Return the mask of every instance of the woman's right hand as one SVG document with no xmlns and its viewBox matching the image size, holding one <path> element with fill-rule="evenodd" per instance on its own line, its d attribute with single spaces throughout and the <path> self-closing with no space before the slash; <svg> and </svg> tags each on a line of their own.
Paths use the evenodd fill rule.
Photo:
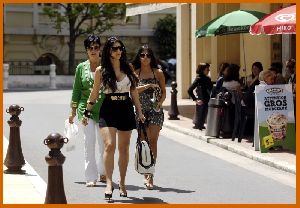
<svg viewBox="0 0 300 208">
<path fill-rule="evenodd" d="M 74 123 L 74 119 L 75 115 L 70 115 L 69 118 L 69 123 L 72 124 Z"/>
<path fill-rule="evenodd" d="M 84 126 L 88 125 L 88 118 L 84 117 L 83 117 L 81 121 Z"/>
<path fill-rule="evenodd" d="M 196 100 L 195 103 L 196 101 L 196 105 L 202 105 L 203 103 L 203 101 L 201 100 Z"/>
</svg>

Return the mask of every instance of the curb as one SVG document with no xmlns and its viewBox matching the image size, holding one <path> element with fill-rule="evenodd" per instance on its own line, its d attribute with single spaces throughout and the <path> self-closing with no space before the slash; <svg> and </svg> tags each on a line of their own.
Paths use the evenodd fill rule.
<svg viewBox="0 0 300 208">
<path fill-rule="evenodd" d="M 217 146 L 224 149 L 240 155 L 261 163 L 290 173 L 295 174 L 296 174 L 296 166 L 288 163 L 287 162 L 277 161 L 272 158 L 265 156 L 260 153 L 256 152 L 249 152 L 249 150 L 243 147 L 233 144 L 226 144 L 221 141 L 214 138 L 207 137 L 205 136 L 199 135 L 199 132 L 196 132 L 190 129 L 184 128 L 178 125 L 174 124 L 167 120 L 165 120 L 164 123 L 164 127 L 175 131 L 181 133 L 194 137 L 194 138 L 202 140 L 206 142 Z"/>
</svg>

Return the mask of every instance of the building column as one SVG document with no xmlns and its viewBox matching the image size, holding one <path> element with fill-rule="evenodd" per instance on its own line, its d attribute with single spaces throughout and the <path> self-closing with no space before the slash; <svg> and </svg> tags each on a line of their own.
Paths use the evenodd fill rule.
<svg viewBox="0 0 300 208">
<path fill-rule="evenodd" d="M 190 84 L 191 70 L 191 66 L 190 43 L 190 5 L 188 4 L 178 4 L 176 11 L 176 56 L 177 60 L 176 71 L 176 77 L 178 88 L 177 87 L 178 93 L 178 98 L 188 98 L 188 95 L 187 90 Z"/>
<path fill-rule="evenodd" d="M 201 45 L 200 41 L 197 41 L 197 39 L 195 36 L 195 34 L 198 28 L 199 28 L 203 25 L 201 16 L 200 16 L 203 5 L 201 4 L 192 3 L 191 6 L 191 83 L 196 76 L 196 70 L 198 65 L 201 61 L 200 57 L 201 49 Z"/>
<path fill-rule="evenodd" d="M 282 37 L 282 62 L 284 67 L 283 68 L 282 73 L 284 77 L 286 73 L 285 67 L 285 64 L 288 59 L 291 58 L 292 54 L 291 53 L 291 35 L 283 35 L 285 34 L 281 35 Z"/>
</svg>

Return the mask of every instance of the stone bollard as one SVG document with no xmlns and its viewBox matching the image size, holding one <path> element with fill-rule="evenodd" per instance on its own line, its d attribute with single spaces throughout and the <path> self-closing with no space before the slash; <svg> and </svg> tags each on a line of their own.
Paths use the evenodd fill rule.
<svg viewBox="0 0 300 208">
<path fill-rule="evenodd" d="M 45 159 L 48 164 L 48 181 L 46 195 L 44 204 L 65 204 L 67 203 L 65 194 L 64 190 L 63 177 L 62 163 L 63 164 L 65 160 L 65 156 L 61 153 L 60 149 L 62 148 L 64 144 L 68 142 L 68 138 L 66 138 L 62 137 L 59 133 L 52 133 L 44 140 L 44 144 L 48 146 L 51 149 Z"/>
<path fill-rule="evenodd" d="M 50 76 L 50 89 L 56 89 L 56 66 L 55 64 L 51 64 L 50 67 L 50 74 L 49 72 Z"/>
<path fill-rule="evenodd" d="M 26 171 L 21 169 L 24 164 L 25 166 L 25 162 L 24 157 L 22 151 L 20 136 L 20 127 L 22 123 L 22 122 L 19 118 L 21 111 L 24 111 L 24 108 L 17 105 L 12 105 L 5 111 L 11 115 L 10 119 L 8 122 L 10 128 L 9 143 L 4 164 L 8 169 L 3 171 L 5 172 L 3 173 L 10 174 L 25 174 Z"/>
<path fill-rule="evenodd" d="M 8 88 L 9 74 L 9 64 L 3 64 L 4 74 L 4 87 L 3 85 L 4 88 L 2 89 L 7 90 Z"/>
<path fill-rule="evenodd" d="M 179 118 L 177 117 L 179 114 L 177 103 L 177 92 L 178 92 L 176 88 L 177 88 L 177 84 L 176 81 L 172 81 L 171 86 L 172 87 L 171 94 L 171 103 L 170 108 L 168 112 L 169 118 L 167 119 L 172 120 L 179 120 Z"/>
</svg>

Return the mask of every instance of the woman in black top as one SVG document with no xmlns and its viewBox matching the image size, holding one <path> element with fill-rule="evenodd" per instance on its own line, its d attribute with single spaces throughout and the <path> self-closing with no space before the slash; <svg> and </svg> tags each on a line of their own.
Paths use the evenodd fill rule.
<svg viewBox="0 0 300 208">
<path fill-rule="evenodd" d="M 196 104 L 196 111 L 194 117 L 193 123 L 195 124 L 194 129 L 201 129 L 199 130 L 205 129 L 204 125 L 206 118 L 208 110 L 208 104 L 210 97 L 210 92 L 212 89 L 213 85 L 210 78 L 208 76 L 210 69 L 209 70 L 210 65 L 207 63 L 200 63 L 197 68 L 197 76 L 192 84 L 188 89 L 188 93 L 193 100 Z M 196 87 L 196 92 L 197 96 L 195 96 L 193 92 Z"/>
</svg>

